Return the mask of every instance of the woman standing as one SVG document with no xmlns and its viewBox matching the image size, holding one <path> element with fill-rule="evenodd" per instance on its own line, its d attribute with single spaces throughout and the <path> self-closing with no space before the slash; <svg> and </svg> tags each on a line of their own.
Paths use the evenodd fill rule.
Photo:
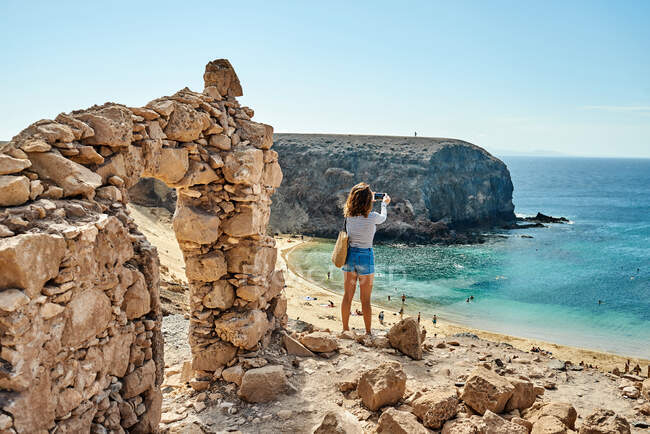
<svg viewBox="0 0 650 434">
<path fill-rule="evenodd" d="M 387 194 L 382 198 L 381 213 L 372 212 L 372 207 L 374 200 L 374 194 L 367 183 L 362 182 L 356 185 L 351 189 L 344 208 L 344 215 L 346 219 L 346 229 L 349 239 L 349 244 L 346 262 L 342 268 L 344 272 L 344 294 L 341 308 L 343 331 L 349 330 L 349 320 L 351 304 L 356 290 L 357 280 L 359 281 L 361 302 L 366 334 L 370 335 L 372 315 L 370 303 L 374 277 L 374 254 L 372 248 L 376 225 L 383 223 L 386 219 L 386 207 L 390 202 L 390 198 Z"/>
</svg>

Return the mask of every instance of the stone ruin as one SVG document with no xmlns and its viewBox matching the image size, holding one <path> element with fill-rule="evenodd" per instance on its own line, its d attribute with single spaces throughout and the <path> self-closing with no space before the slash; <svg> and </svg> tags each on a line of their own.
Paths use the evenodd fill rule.
<svg viewBox="0 0 650 434">
<path fill-rule="evenodd" d="M 196 377 L 217 379 L 221 369 L 239 354 L 265 346 L 273 330 L 287 323 L 283 273 L 274 270 L 276 259 L 275 239 L 266 235 L 272 193 L 281 184 L 282 174 L 273 146 L 272 127 L 252 121 L 253 109 L 241 107 L 235 98 L 242 95 L 241 85 L 229 61 L 222 59 L 208 63 L 204 76 L 205 88 L 203 94 L 184 89 L 171 96 L 159 98 L 137 109 L 112 102 L 33 123 L 0 149 L 0 433 L 85 432 L 156 432 L 160 417 L 164 362 L 159 293 L 159 264 L 157 252 L 137 228 L 127 209 L 128 189 L 142 177 L 154 177 L 177 189 L 178 199 L 172 225 L 185 259 L 191 310 L 189 340 Z"/>
</svg>

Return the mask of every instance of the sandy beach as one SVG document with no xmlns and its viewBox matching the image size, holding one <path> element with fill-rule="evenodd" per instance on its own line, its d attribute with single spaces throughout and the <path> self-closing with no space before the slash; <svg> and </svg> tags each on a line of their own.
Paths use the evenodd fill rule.
<svg viewBox="0 0 650 434">
<path fill-rule="evenodd" d="M 291 251 L 310 241 L 308 237 L 302 239 L 284 236 L 276 238 L 279 253 L 277 267 L 287 271 L 285 277 L 287 286 L 285 290 L 288 301 L 288 313 L 291 318 L 298 318 L 321 327 L 337 331 L 341 330 L 340 309 L 341 295 L 302 277 L 287 259 Z M 615 367 L 622 369 L 628 359 L 632 367 L 639 363 L 645 373 L 650 360 L 633 358 L 576 347 L 561 345 L 539 340 L 513 336 L 481 330 L 449 322 L 439 317 L 434 328 L 430 316 L 421 319 L 428 336 L 443 337 L 459 333 L 471 333 L 488 340 L 507 343 L 524 351 L 528 351 L 534 346 L 550 352 L 557 358 L 577 364 L 581 362 L 595 366 L 604 371 L 610 371 Z M 398 311 L 382 305 L 373 304 L 373 329 L 388 329 L 393 324 L 399 321 Z M 363 330 L 363 320 L 361 316 L 350 316 L 350 327 Z M 351 312 L 362 309 L 356 292 Z M 379 323 L 377 316 L 382 309 L 385 313 L 384 326 Z M 332 308 L 325 306 L 328 300 L 332 300 L 336 307 Z M 317 301 L 305 301 L 306 296 L 317 297 Z M 399 307 L 399 301 L 394 301 L 395 305 Z"/>
</svg>

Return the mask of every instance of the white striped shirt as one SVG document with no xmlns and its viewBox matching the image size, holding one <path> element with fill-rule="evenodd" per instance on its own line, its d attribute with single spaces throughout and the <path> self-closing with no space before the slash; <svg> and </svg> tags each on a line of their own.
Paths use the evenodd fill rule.
<svg viewBox="0 0 650 434">
<path fill-rule="evenodd" d="M 349 239 L 349 246 L 359 248 L 372 248 L 376 225 L 383 223 L 387 217 L 387 208 L 386 203 L 382 202 L 381 205 L 381 214 L 376 212 L 372 212 L 366 217 L 362 216 L 346 217 L 346 229 Z"/>
</svg>

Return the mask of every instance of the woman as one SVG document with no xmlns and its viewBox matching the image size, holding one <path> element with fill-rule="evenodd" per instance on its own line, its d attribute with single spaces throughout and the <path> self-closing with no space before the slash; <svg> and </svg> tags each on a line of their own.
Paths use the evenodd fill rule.
<svg viewBox="0 0 650 434">
<path fill-rule="evenodd" d="M 348 252 L 346 262 L 342 268 L 344 272 L 344 295 L 341 308 L 343 330 L 348 331 L 351 304 L 356 290 L 357 280 L 359 281 L 363 317 L 367 336 L 371 334 L 371 323 L 372 315 L 370 303 L 374 277 L 374 254 L 372 248 L 376 225 L 383 223 L 386 219 L 386 208 L 390 201 L 389 195 L 384 195 L 381 206 L 381 213 L 371 212 L 374 200 L 374 195 L 368 184 L 362 182 L 352 188 L 347 199 L 344 210 L 344 215 L 346 219 L 346 229 L 349 239 Z"/>
</svg>

